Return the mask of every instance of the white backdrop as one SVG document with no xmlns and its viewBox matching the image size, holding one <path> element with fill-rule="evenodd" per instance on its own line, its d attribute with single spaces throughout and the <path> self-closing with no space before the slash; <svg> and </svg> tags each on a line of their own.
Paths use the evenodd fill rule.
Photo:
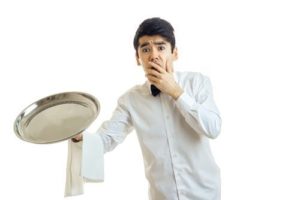
<svg viewBox="0 0 300 200">
<path fill-rule="evenodd" d="M 0 121 L 0 199 L 63 199 L 67 148 L 67 143 L 63 142 L 49 145 L 37 145 L 21 141 L 13 133 L 13 123 L 15 118 L 23 108 L 34 101 L 51 94 L 67 91 L 81 91 L 90 93 L 98 98 L 102 106 L 100 115 L 89 129 L 94 132 L 102 122 L 110 117 L 119 96 L 133 85 L 144 81 L 144 74 L 135 62 L 132 40 L 136 29 L 140 22 L 148 17 L 159 16 L 166 19 L 172 23 L 176 31 L 179 59 L 175 64 L 175 68 L 180 71 L 199 71 L 211 77 L 216 102 L 222 113 L 223 123 L 221 136 L 211 142 L 215 157 L 222 171 L 222 200 L 229 200 L 289 200 L 300 199 L 299 188 L 300 183 L 299 138 L 300 130 L 299 125 L 300 99 L 299 92 L 300 42 L 299 36 L 300 8 L 296 1 L 257 0 L 247 1 L 232 0 L 228 1 L 169 1 L 113 0 L 105 2 L 98 1 L 58 0 L 47 1 L 37 0 L 1 0 L 0 5 Z M 143 163 L 135 132 L 133 132 L 125 141 L 112 152 L 105 155 L 105 182 L 85 185 L 85 195 L 69 198 L 90 200 L 97 199 L 117 200 L 124 199 L 147 200 L 147 183 L 144 178 Z"/>
</svg>

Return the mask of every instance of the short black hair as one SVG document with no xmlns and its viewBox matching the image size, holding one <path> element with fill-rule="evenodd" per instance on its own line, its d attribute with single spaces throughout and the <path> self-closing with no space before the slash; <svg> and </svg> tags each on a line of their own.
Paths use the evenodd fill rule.
<svg viewBox="0 0 300 200">
<path fill-rule="evenodd" d="M 175 47 L 175 40 L 174 29 L 171 24 L 167 21 L 158 17 L 153 17 L 155 18 L 150 18 L 143 21 L 139 26 L 135 34 L 134 41 L 133 40 L 134 47 L 137 53 L 139 42 L 139 38 L 146 35 L 151 36 L 155 35 L 159 35 L 165 38 L 171 45 L 171 46 L 172 53 Z"/>
</svg>

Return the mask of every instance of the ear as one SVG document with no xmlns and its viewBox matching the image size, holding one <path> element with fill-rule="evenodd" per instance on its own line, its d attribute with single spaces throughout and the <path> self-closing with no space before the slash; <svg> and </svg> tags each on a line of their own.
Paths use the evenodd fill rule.
<svg viewBox="0 0 300 200">
<path fill-rule="evenodd" d="M 178 59 L 178 51 L 177 47 L 175 47 L 172 54 L 173 60 L 174 61 Z"/>
<path fill-rule="evenodd" d="M 137 54 L 136 55 L 136 59 L 137 65 L 141 65 L 141 61 Z"/>
</svg>

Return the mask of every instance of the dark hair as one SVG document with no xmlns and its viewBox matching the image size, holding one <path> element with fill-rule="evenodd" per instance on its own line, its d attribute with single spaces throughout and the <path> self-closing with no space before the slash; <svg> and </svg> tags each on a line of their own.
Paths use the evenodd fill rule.
<svg viewBox="0 0 300 200">
<path fill-rule="evenodd" d="M 175 40 L 174 29 L 171 24 L 167 21 L 163 19 L 157 17 L 151 18 L 150 18 L 143 21 L 139 26 L 135 34 L 134 40 L 133 42 L 135 50 L 137 51 L 139 43 L 139 38 L 146 35 L 151 36 L 155 35 L 159 35 L 165 38 L 171 45 L 171 46 L 172 53 L 175 47 Z"/>
</svg>

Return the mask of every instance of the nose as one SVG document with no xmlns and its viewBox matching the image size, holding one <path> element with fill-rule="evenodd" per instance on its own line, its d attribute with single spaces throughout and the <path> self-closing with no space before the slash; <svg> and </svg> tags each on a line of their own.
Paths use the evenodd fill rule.
<svg viewBox="0 0 300 200">
<path fill-rule="evenodd" d="M 150 61 L 153 62 L 157 62 L 159 59 L 159 52 L 154 48 L 153 48 L 150 55 Z"/>
</svg>

